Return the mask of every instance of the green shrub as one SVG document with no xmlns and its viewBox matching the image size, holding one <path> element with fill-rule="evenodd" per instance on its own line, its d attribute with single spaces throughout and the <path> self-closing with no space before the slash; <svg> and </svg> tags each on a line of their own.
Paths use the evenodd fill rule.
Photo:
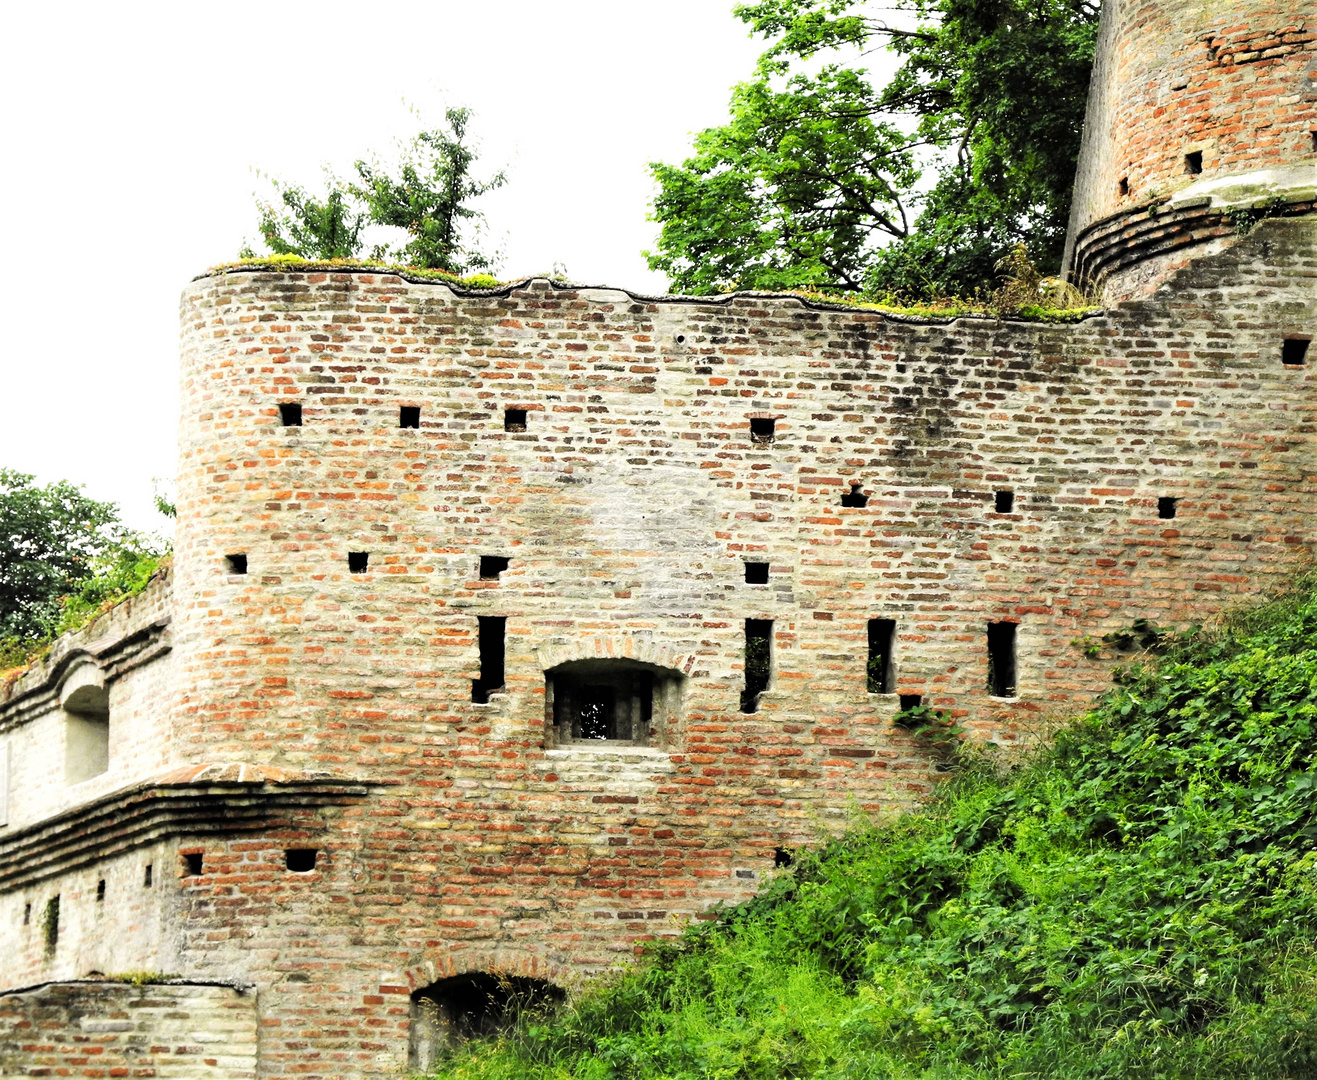
<svg viewBox="0 0 1317 1080">
<path fill-rule="evenodd" d="M 574 1001 L 553 1017 L 525 1020 L 505 1037 L 459 1047 L 434 1075 L 457 1080 L 775 1078 L 1148 1078 L 1299 1078 L 1317 1074 L 1317 594 L 1309 578 L 1292 594 L 1229 620 L 1222 631 L 1179 636 L 1165 657 L 1151 657 L 1091 713 L 1061 731 L 1050 746 L 1008 771 L 970 753 L 930 806 L 884 827 L 863 827 L 800 858 L 753 899 Z"/>
</svg>

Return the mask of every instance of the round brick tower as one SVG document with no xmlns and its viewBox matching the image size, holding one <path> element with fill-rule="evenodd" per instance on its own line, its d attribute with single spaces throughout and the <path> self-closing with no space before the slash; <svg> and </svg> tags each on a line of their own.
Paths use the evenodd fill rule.
<svg viewBox="0 0 1317 1080">
<path fill-rule="evenodd" d="M 1311 212 L 1317 188 L 1317 12 L 1295 0 L 1105 0 L 1069 228 L 1065 265 L 1072 279 L 1101 293 L 1109 302 L 1146 293 L 1187 260 L 1224 248 L 1259 217 Z"/>
</svg>

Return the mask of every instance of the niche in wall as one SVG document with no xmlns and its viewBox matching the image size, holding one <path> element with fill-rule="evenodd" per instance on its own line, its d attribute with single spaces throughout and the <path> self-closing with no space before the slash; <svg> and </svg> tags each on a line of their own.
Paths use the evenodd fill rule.
<svg viewBox="0 0 1317 1080">
<path fill-rule="evenodd" d="M 65 783 L 71 785 L 81 783 L 107 771 L 109 766 L 109 699 L 100 670 L 90 663 L 75 667 L 65 681 L 60 696 L 65 722 Z"/>
</svg>

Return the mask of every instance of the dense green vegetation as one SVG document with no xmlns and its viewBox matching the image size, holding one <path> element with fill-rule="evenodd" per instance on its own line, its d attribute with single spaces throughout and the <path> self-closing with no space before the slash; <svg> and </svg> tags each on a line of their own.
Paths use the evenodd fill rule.
<svg viewBox="0 0 1317 1080">
<path fill-rule="evenodd" d="M 1055 734 L 1048 748 L 1008 768 L 984 754 L 961 753 L 960 770 L 928 808 L 881 828 L 858 822 L 850 834 L 800 858 L 754 899 L 550 1016 L 523 1016 L 509 1036 L 462 1047 L 434 1074 L 451 1080 L 664 1078 L 1144 1078 L 1296 1078 L 1317 1076 L 1317 580 L 1308 576 L 1284 597 L 1228 620 L 1223 630 L 1173 638 L 1168 655 L 1124 666 L 1119 684 L 1096 710 Z"/>
</svg>

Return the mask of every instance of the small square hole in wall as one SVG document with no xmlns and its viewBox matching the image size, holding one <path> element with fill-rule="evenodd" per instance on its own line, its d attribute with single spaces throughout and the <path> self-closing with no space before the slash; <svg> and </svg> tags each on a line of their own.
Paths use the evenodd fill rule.
<svg viewBox="0 0 1317 1080">
<path fill-rule="evenodd" d="M 1291 337 L 1283 340 L 1282 347 L 1282 363 L 1287 366 L 1302 366 L 1306 364 L 1310 340 L 1306 338 Z"/>
<path fill-rule="evenodd" d="M 313 871 L 316 867 L 317 855 L 316 849 L 286 849 L 285 854 L 286 867 L 290 872 L 305 873 Z"/>
<path fill-rule="evenodd" d="M 869 500 L 868 496 L 864 494 L 860 483 L 852 483 L 850 493 L 843 493 L 841 497 L 841 504 L 844 507 L 855 508 L 862 508 L 866 507 Z"/>
<path fill-rule="evenodd" d="M 793 856 L 791 851 L 783 847 L 776 847 L 774 850 L 774 867 L 781 868 L 789 867 L 793 862 Z"/>
<path fill-rule="evenodd" d="M 302 405 L 297 403 L 280 403 L 279 409 L 282 426 L 289 427 L 302 426 Z"/>
<path fill-rule="evenodd" d="M 994 493 L 994 508 L 996 513 L 1003 514 L 1011 514 L 1014 510 L 1014 503 L 1015 497 L 1013 491 L 1003 490 L 999 490 Z"/>
<path fill-rule="evenodd" d="M 202 874 L 203 870 L 203 853 L 199 852 L 187 853 L 182 856 L 184 864 L 184 870 L 185 876 L 198 876 Z"/>
<path fill-rule="evenodd" d="M 750 418 L 750 429 L 752 441 L 759 443 L 771 443 L 775 437 L 775 418 Z"/>
<path fill-rule="evenodd" d="M 144 869 L 143 882 L 143 888 L 151 888 L 153 884 L 153 864 L 146 864 Z"/>
<path fill-rule="evenodd" d="M 98 881 L 96 896 L 97 903 L 104 903 L 106 892 L 106 881 L 102 879 Z"/>
<path fill-rule="evenodd" d="M 367 572 L 368 566 L 369 553 L 365 552 L 349 552 L 348 557 L 348 562 L 349 572 L 355 574 L 359 574 Z"/>
<path fill-rule="evenodd" d="M 770 563 L 765 562 L 746 562 L 744 566 L 745 582 L 752 584 L 768 584 Z"/>
<path fill-rule="evenodd" d="M 502 572 L 507 571 L 510 561 L 509 557 L 484 555 L 479 558 L 479 577 L 483 580 L 497 580 Z"/>
<path fill-rule="evenodd" d="M 1122 177 L 1119 182 L 1119 195 L 1123 197 L 1128 196 L 1130 192 L 1129 182 L 1128 177 Z"/>
<path fill-rule="evenodd" d="M 225 560 L 227 573 L 234 575 L 245 575 L 248 571 L 247 555 L 244 553 L 238 553 L 225 556 Z"/>
<path fill-rule="evenodd" d="M 525 432 L 527 428 L 527 409 L 505 409 L 504 424 L 504 430 L 508 432 Z"/>
<path fill-rule="evenodd" d="M 402 428 L 419 429 L 420 425 L 420 407 L 416 406 L 400 406 L 399 427 Z"/>
<path fill-rule="evenodd" d="M 1179 499 L 1175 497 L 1158 497 L 1158 517 L 1162 519 L 1174 519 L 1177 514 L 1177 504 Z"/>
<path fill-rule="evenodd" d="M 1185 173 L 1192 175 L 1197 175 L 1202 173 L 1203 169 L 1203 156 L 1201 151 L 1194 151 L 1196 152 L 1187 153 L 1184 158 L 1185 164 Z"/>
<path fill-rule="evenodd" d="M 910 695 L 904 694 L 899 696 L 898 702 L 900 711 L 904 711 L 919 707 L 922 701 L 922 695 Z"/>
</svg>

